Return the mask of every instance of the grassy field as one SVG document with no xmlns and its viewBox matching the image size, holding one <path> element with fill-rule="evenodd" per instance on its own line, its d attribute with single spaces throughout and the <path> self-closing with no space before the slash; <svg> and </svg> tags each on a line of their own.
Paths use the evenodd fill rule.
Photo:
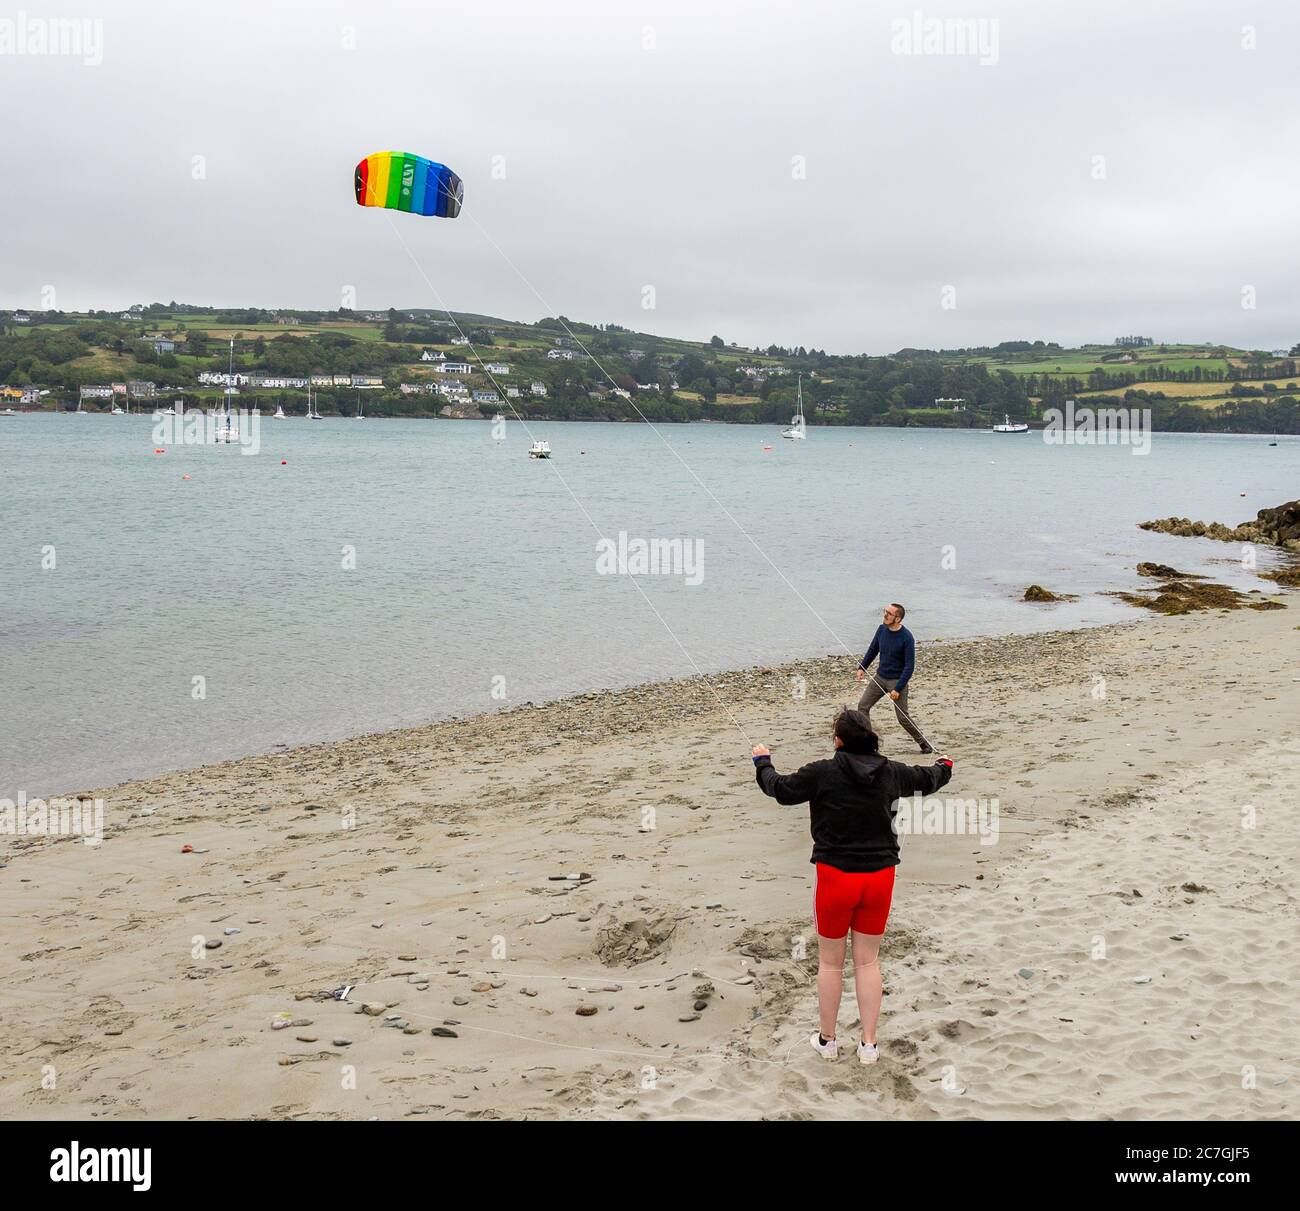
<svg viewBox="0 0 1300 1211">
<path fill-rule="evenodd" d="M 261 335 L 265 340 L 284 335 L 302 337 L 330 332 L 345 334 L 359 340 L 382 341 L 382 325 L 324 323 L 318 324 L 284 325 L 265 323 L 233 326 L 215 321 L 196 320 L 192 317 L 185 317 L 186 331 L 202 331 L 212 339 L 225 340 Z M 153 330 L 175 332 L 175 324 L 154 325 Z"/>
<path fill-rule="evenodd" d="M 1205 383 L 1159 382 L 1136 383 L 1129 389 L 1161 392 L 1170 397 L 1185 397 L 1191 399 L 1199 399 L 1205 397 L 1229 397 L 1230 383 L 1219 382 Z M 1295 393 L 1300 390 L 1300 385 L 1293 383 L 1289 385 L 1281 380 L 1243 380 L 1240 385 L 1263 389 L 1266 383 L 1271 383 L 1278 388 L 1277 394 Z M 1079 398 L 1122 394 L 1121 388 L 1098 391 L 1085 391 L 1077 393 Z"/>
<path fill-rule="evenodd" d="M 152 366 L 149 375 L 128 355 L 97 348 L 90 353 L 67 363 L 67 367 L 78 375 L 85 376 L 95 376 L 103 382 L 122 381 L 128 378 L 157 378 Z"/>
<path fill-rule="evenodd" d="M 1158 365 L 1177 372 L 1198 368 L 1226 373 L 1230 360 L 1221 358 L 1179 356 L 1143 358 L 1134 362 L 1102 361 L 1094 357 L 1080 357 L 1076 355 L 1064 355 L 1057 359 L 1029 362 L 1002 362 L 984 359 L 990 371 L 1006 370 L 1016 374 L 1055 374 L 1084 376 L 1098 369 L 1112 373 L 1141 370 L 1144 366 Z"/>
</svg>

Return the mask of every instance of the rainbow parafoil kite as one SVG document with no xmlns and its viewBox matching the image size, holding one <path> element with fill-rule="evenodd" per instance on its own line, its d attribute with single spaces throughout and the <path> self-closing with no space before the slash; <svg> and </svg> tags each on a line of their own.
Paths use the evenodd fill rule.
<svg viewBox="0 0 1300 1211">
<path fill-rule="evenodd" d="M 427 216 L 454 218 L 459 214 L 463 198 L 462 180 L 447 166 L 414 154 L 391 151 L 381 151 L 365 157 L 356 166 L 354 177 L 355 197 L 359 205 L 386 208 Z"/>
</svg>

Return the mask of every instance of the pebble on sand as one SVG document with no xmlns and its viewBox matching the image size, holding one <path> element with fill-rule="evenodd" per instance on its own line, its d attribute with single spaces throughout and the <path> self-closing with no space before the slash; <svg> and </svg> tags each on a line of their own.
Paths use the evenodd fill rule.
<svg viewBox="0 0 1300 1211">
<path fill-rule="evenodd" d="M 594 1016 L 598 1011 L 598 1007 L 593 1005 L 584 1004 L 577 1007 L 575 1011 L 577 1016 Z"/>
</svg>

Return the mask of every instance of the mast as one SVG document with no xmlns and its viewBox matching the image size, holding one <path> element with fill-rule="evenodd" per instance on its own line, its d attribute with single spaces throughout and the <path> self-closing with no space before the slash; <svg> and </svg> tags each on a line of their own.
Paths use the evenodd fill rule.
<svg viewBox="0 0 1300 1211">
<path fill-rule="evenodd" d="M 234 340 L 232 335 L 229 341 L 229 349 L 228 372 L 225 397 L 226 406 L 225 411 L 226 427 L 228 433 L 231 428 L 231 394 L 233 379 L 233 356 Z"/>
</svg>

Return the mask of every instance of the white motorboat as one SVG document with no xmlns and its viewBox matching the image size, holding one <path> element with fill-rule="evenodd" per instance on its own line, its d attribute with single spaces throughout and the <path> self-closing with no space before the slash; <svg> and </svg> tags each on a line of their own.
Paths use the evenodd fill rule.
<svg viewBox="0 0 1300 1211">
<path fill-rule="evenodd" d="M 542 440 L 535 440 L 532 444 L 529 451 L 529 457 L 535 459 L 550 459 L 552 452 L 548 441 Z"/>
<path fill-rule="evenodd" d="M 1029 432 L 1029 425 L 1024 422 L 1011 422 L 1008 414 L 1004 414 L 1004 424 L 995 424 L 992 428 L 995 433 L 1025 433 Z"/>
<path fill-rule="evenodd" d="M 781 434 L 782 438 L 794 440 L 806 440 L 806 423 L 803 410 L 802 400 L 801 379 L 801 374 L 798 381 L 797 412 L 791 423 L 790 427 L 784 430 Z"/>
</svg>

